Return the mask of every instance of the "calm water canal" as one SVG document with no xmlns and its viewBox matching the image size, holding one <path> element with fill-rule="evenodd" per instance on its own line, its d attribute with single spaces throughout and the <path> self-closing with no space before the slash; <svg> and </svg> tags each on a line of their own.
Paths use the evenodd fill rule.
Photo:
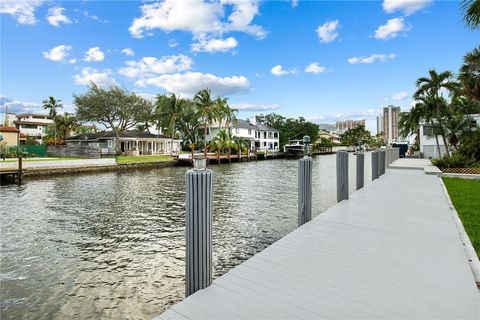
<svg viewBox="0 0 480 320">
<path fill-rule="evenodd" d="M 0 268 L 1 319 L 150 319 L 184 297 L 184 177 L 185 167 L 48 177 L 40 179 L 29 178 L 23 185 L 1 185 L 1 261 Z M 297 222 L 297 160 L 272 160 L 228 165 L 216 165 L 211 167 L 215 172 L 213 244 L 214 248 L 214 277 L 218 277 L 293 230 Z M 336 203 L 335 170 L 335 155 L 316 157 L 314 161 L 313 194 L 313 211 L 316 216 Z M 350 153 L 350 192 L 354 191 L 355 175 L 355 156 Z M 365 181 L 370 182 L 370 155 L 366 154 Z"/>
</svg>

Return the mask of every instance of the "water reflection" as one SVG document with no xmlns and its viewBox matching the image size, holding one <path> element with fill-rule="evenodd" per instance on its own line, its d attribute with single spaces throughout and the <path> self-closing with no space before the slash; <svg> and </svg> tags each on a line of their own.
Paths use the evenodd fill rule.
<svg viewBox="0 0 480 320">
<path fill-rule="evenodd" d="M 64 176 L 28 180 L 23 186 L 7 185 L 1 187 L 1 319 L 46 319 L 59 318 L 84 319 L 113 318 L 146 319 L 156 316 L 172 304 L 182 299 L 184 294 L 184 168 L 166 168 L 160 169 Z M 212 166 L 215 172 L 213 244 L 214 248 L 214 277 L 220 276 L 231 268 L 263 249 L 295 228 L 297 221 L 297 160 L 273 160 L 268 161 Z M 314 216 L 336 203 L 334 156 L 322 156 L 314 159 L 313 196 Z M 354 188 L 355 157 L 350 154 L 350 191 Z M 370 180 L 370 159 L 368 153 L 366 159 L 366 183 Z"/>
</svg>

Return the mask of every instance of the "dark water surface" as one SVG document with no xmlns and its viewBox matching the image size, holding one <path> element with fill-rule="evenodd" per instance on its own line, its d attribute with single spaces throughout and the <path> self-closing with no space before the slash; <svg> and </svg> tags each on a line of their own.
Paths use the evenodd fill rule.
<svg viewBox="0 0 480 320">
<path fill-rule="evenodd" d="M 1 319 L 150 319 L 184 297 L 184 229 L 185 167 L 169 168 L 61 176 L 37 179 L 28 178 L 23 185 L 5 185 L 0 188 L 1 238 L 0 285 Z M 272 160 L 235 164 L 215 165 L 214 196 L 213 249 L 214 277 L 218 277 L 293 230 L 297 223 L 297 160 Z M 313 212 L 316 216 L 336 203 L 335 155 L 315 157 L 313 184 Z M 350 191 L 354 191 L 355 173 L 355 156 L 350 154 Z M 370 155 L 366 154 L 365 162 L 366 184 L 370 181 Z"/>
</svg>

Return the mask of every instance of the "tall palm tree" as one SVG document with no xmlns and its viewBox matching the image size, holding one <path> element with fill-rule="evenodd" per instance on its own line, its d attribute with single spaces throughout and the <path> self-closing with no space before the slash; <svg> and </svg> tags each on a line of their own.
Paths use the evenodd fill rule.
<svg viewBox="0 0 480 320">
<path fill-rule="evenodd" d="M 225 125 L 229 130 L 230 133 L 230 125 L 235 122 L 236 122 L 237 118 L 236 119 L 236 114 L 239 110 L 232 108 L 228 105 L 228 98 L 222 98 L 218 95 L 214 103 L 217 105 L 218 111 L 218 120 L 220 125 L 219 126 L 221 130 L 223 126 L 223 121 L 225 121 Z"/>
<path fill-rule="evenodd" d="M 439 73 L 432 69 L 433 70 L 429 70 L 429 76 L 418 78 L 416 82 L 417 90 L 414 94 L 414 98 L 418 100 L 423 97 L 428 98 L 428 106 L 432 106 L 433 104 L 436 111 L 435 116 L 445 146 L 446 154 L 449 155 L 448 145 L 446 140 L 444 128 L 442 124 L 442 119 L 445 114 L 447 105 L 442 94 L 442 90 L 447 90 L 451 96 L 459 92 L 460 87 L 458 83 L 452 79 L 453 75 L 450 71 L 446 71 Z"/>
<path fill-rule="evenodd" d="M 54 143 L 56 146 L 57 134 L 56 127 L 57 109 L 59 109 L 63 108 L 62 100 L 58 99 L 58 100 L 53 97 L 54 96 L 49 96 L 49 98 L 47 99 L 42 101 L 42 104 L 43 108 L 49 111 L 49 115 L 52 119 L 54 122 L 54 139 L 55 137 Z"/>
<path fill-rule="evenodd" d="M 236 147 L 238 152 L 239 162 L 241 159 L 242 153 L 242 149 L 247 148 L 247 157 L 248 157 L 250 142 L 244 138 L 238 136 L 234 136 L 232 139 L 232 140 Z"/>
<path fill-rule="evenodd" d="M 229 160 L 230 159 L 232 146 L 233 147 L 237 146 L 236 145 L 231 136 L 225 129 L 221 129 L 218 133 L 212 140 L 210 144 L 211 145 L 211 149 L 216 151 L 217 153 L 217 158 L 219 158 L 220 154 L 226 151 L 228 155 Z"/>
<path fill-rule="evenodd" d="M 219 113 L 217 104 L 213 101 L 211 97 L 211 93 L 210 89 L 203 89 L 196 94 L 193 99 L 198 109 L 199 114 L 204 126 L 204 144 L 205 148 L 204 153 L 205 158 L 207 158 L 207 135 L 209 127 L 213 122 L 219 118 Z"/>
<path fill-rule="evenodd" d="M 399 133 L 400 137 L 405 138 L 411 135 L 415 135 L 415 139 L 417 146 L 420 138 L 420 134 L 419 132 L 421 119 L 425 116 L 424 103 L 418 103 L 408 112 L 403 112 L 400 114 L 399 125 Z"/>
<path fill-rule="evenodd" d="M 474 100 L 480 104 L 480 46 L 477 48 L 475 48 L 464 56 L 464 61 L 462 65 L 458 76 L 458 80 L 462 83 L 463 87 L 464 94 Z"/>
<path fill-rule="evenodd" d="M 449 142 L 454 148 L 454 149 L 458 149 L 458 145 L 463 134 L 467 132 L 471 131 L 472 123 L 472 119 L 467 115 L 460 113 L 456 112 L 447 116 L 445 121 L 446 135 Z"/>
<path fill-rule="evenodd" d="M 464 19 L 466 23 L 469 28 L 474 29 L 480 28 L 480 0 L 463 0 L 461 6 L 461 10 L 463 11 L 464 15 Z"/>
<path fill-rule="evenodd" d="M 166 119 L 169 130 L 171 134 L 171 154 L 173 154 L 173 143 L 176 133 L 176 126 L 181 117 L 184 102 L 185 101 L 178 96 L 173 93 L 169 96 L 163 95 L 158 95 L 155 102 L 156 106 L 157 113 L 162 119 Z"/>
</svg>

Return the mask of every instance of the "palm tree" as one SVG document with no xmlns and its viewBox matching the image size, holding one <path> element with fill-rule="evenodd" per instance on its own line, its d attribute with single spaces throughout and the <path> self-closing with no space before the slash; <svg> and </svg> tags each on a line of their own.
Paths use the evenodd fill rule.
<svg viewBox="0 0 480 320">
<path fill-rule="evenodd" d="M 53 96 L 49 96 L 49 98 L 45 100 L 42 101 L 42 105 L 44 109 L 49 110 L 49 115 L 52 119 L 54 122 L 54 134 L 55 138 L 54 143 L 56 146 L 57 134 L 56 129 L 56 125 L 57 109 L 63 108 L 62 101 L 60 100 L 56 100 Z"/>
<path fill-rule="evenodd" d="M 75 117 L 71 116 L 67 113 L 66 112 L 63 116 L 57 115 L 56 120 L 57 125 L 62 137 L 64 140 L 69 137 L 68 136 L 71 131 L 76 129 L 79 125 Z"/>
<path fill-rule="evenodd" d="M 461 6 L 461 10 L 463 11 L 464 15 L 464 19 L 466 23 L 469 28 L 474 29 L 480 28 L 480 1 L 478 0 L 463 0 Z"/>
<path fill-rule="evenodd" d="M 463 134 L 471 130 L 472 124 L 472 119 L 467 115 L 459 113 L 452 113 L 446 117 L 445 125 L 446 131 L 446 135 L 449 142 L 455 149 L 458 149 L 458 145 Z"/>
<path fill-rule="evenodd" d="M 178 96 L 173 93 L 169 96 L 163 95 L 158 95 L 156 98 L 156 112 L 160 119 L 166 119 L 168 127 L 170 131 L 171 135 L 171 154 L 173 154 L 173 141 L 175 137 L 176 131 L 176 126 L 181 116 L 182 110 L 185 101 Z"/>
<path fill-rule="evenodd" d="M 419 144 L 420 134 L 419 132 L 421 119 L 425 116 L 424 103 L 418 103 L 408 112 L 403 112 L 400 114 L 399 125 L 398 123 L 399 129 L 399 133 L 400 137 L 405 138 L 411 135 L 415 135 L 415 140 L 417 145 Z"/>
<path fill-rule="evenodd" d="M 458 82 L 451 80 L 453 75 L 450 71 L 446 71 L 439 73 L 432 69 L 433 70 L 429 70 L 429 76 L 418 78 L 416 82 L 417 90 L 414 94 L 414 99 L 419 100 L 423 97 L 428 99 L 428 103 L 427 106 L 435 108 L 435 117 L 442 137 L 445 145 L 446 154 L 449 155 L 448 145 L 447 145 L 444 128 L 442 124 L 442 118 L 445 114 L 447 105 L 443 97 L 442 90 L 447 90 L 451 96 L 458 93 L 460 87 Z"/>
<path fill-rule="evenodd" d="M 475 48 L 464 56 L 464 61 L 460 69 L 458 79 L 463 86 L 463 90 L 465 95 L 480 103 L 480 47 Z"/>
<path fill-rule="evenodd" d="M 213 122 L 219 118 L 219 113 L 217 104 L 212 101 L 211 96 L 211 91 L 208 89 L 203 89 L 196 94 L 193 99 L 198 109 L 199 116 L 202 120 L 204 127 L 204 144 L 205 148 L 204 153 L 205 158 L 207 158 L 207 135 L 209 127 Z"/>
<path fill-rule="evenodd" d="M 217 153 L 217 159 L 219 159 L 221 153 L 227 151 L 228 157 L 230 160 L 231 152 L 231 148 L 236 146 L 236 145 L 231 136 L 225 129 L 221 129 L 218 133 L 212 140 L 210 144 L 212 150 L 215 150 Z"/>
<path fill-rule="evenodd" d="M 229 128 L 229 133 L 230 131 L 230 125 L 235 122 L 236 122 L 237 118 L 236 119 L 236 114 L 239 110 L 231 108 L 228 104 L 228 98 L 223 98 L 223 99 L 219 96 L 218 95 L 215 101 L 216 104 L 218 109 L 218 120 L 220 125 L 219 126 L 221 130 L 222 128 L 223 121 L 225 121 L 225 127 Z"/>
<path fill-rule="evenodd" d="M 244 138 L 238 136 L 234 136 L 232 139 L 234 143 L 237 148 L 238 153 L 239 161 L 241 160 L 242 150 L 245 148 L 247 148 L 247 158 L 249 154 L 249 151 L 250 141 L 249 141 Z"/>
</svg>

